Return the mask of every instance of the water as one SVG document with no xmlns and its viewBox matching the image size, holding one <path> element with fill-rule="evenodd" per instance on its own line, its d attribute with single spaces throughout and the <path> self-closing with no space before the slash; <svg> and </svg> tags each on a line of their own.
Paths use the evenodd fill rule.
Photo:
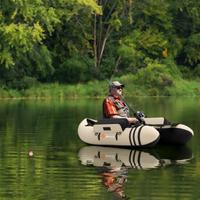
<svg viewBox="0 0 200 200">
<path fill-rule="evenodd" d="M 79 122 L 85 117 L 98 118 L 101 116 L 101 100 L 26 100 L 22 101 L 18 100 L 0 100 L 0 200 L 45 200 L 88 199 L 86 200 L 122 199 L 122 195 L 127 197 L 123 199 L 158 199 L 161 200 L 172 199 L 176 200 L 183 199 L 200 199 L 199 185 L 200 181 L 200 138 L 199 134 L 200 126 L 200 112 L 198 112 L 200 107 L 200 102 L 198 98 L 181 97 L 183 98 L 140 98 L 128 99 L 129 105 L 135 109 L 144 111 L 147 116 L 164 116 L 168 119 L 174 122 L 181 122 L 191 127 L 194 131 L 195 135 L 189 143 L 185 146 L 173 147 L 175 146 L 158 146 L 152 149 L 126 149 L 118 148 L 89 146 L 81 142 L 77 135 L 77 127 Z M 33 156 L 28 155 L 32 150 Z"/>
</svg>

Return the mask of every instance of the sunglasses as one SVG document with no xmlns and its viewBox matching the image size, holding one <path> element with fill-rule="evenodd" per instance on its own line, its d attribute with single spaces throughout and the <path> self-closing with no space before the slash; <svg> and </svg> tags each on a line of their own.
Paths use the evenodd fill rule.
<svg viewBox="0 0 200 200">
<path fill-rule="evenodd" d="M 116 90 L 123 89 L 123 87 L 119 86 L 118 86 L 114 88 L 118 89 Z"/>
</svg>

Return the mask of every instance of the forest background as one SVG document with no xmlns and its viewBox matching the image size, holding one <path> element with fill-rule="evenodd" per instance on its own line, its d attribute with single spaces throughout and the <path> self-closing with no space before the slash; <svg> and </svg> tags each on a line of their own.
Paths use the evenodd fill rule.
<svg viewBox="0 0 200 200">
<path fill-rule="evenodd" d="M 15 97 L 55 97 L 64 98 L 87 97 L 98 97 L 106 95 L 108 82 L 115 79 L 119 80 L 126 84 L 126 94 L 131 95 L 150 95 L 154 96 L 163 95 L 186 95 L 193 96 L 200 95 L 200 1 L 191 0 L 77 0 L 0 0 L 0 98 Z"/>
</svg>

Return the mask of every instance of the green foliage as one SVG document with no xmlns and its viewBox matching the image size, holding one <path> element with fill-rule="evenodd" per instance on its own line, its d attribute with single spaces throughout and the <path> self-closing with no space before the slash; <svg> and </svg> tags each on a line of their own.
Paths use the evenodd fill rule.
<svg viewBox="0 0 200 200">
<path fill-rule="evenodd" d="M 20 90 L 28 89 L 28 88 L 38 85 L 38 83 L 36 79 L 31 77 L 25 76 L 20 80 L 16 79 L 15 79 L 11 81 L 10 81 L 8 86 L 15 89 Z"/>
<path fill-rule="evenodd" d="M 74 83 L 86 82 L 94 79 L 103 80 L 108 79 L 114 75 L 121 76 L 132 73 L 140 84 L 147 84 L 149 91 L 152 94 L 158 94 L 163 88 L 168 95 L 167 87 L 174 86 L 174 81 L 183 78 L 192 79 L 194 76 L 197 80 L 199 76 L 200 48 L 200 37 L 199 33 L 200 21 L 200 1 L 190 0 L 181 1 L 149 0 L 124 1 L 118 0 L 102 1 L 88 0 L 1 0 L 0 15 L 0 81 L 3 86 L 11 88 L 23 89 L 31 87 L 40 82 L 46 83 L 49 82 Z M 91 89 L 91 94 L 96 93 Z M 99 93 L 93 95 L 98 97 Z"/>
<path fill-rule="evenodd" d="M 174 38 L 175 38 L 177 42 L 178 40 L 182 43 L 179 45 L 179 51 L 176 57 L 177 63 L 181 65 L 183 65 L 194 68 L 194 67 L 198 65 L 199 61 L 199 53 L 200 49 L 199 40 L 200 15 L 200 2 L 198 1 L 191 0 L 187 0 L 183 2 L 177 0 L 173 2 L 172 2 L 170 7 L 172 7 L 170 9 L 173 15 L 173 22 L 174 30 L 176 34 Z"/>
<path fill-rule="evenodd" d="M 143 49 L 146 53 L 149 56 L 153 58 L 156 57 L 154 58 L 162 57 L 162 53 L 165 47 L 166 48 L 168 46 L 168 42 L 163 33 L 155 29 L 150 29 L 152 28 L 148 29 L 144 32 L 140 34 L 140 37 L 138 41 L 139 49 Z"/>
<path fill-rule="evenodd" d="M 75 56 L 65 61 L 56 72 L 56 77 L 60 82 L 65 83 L 71 83 L 84 82 L 90 79 L 91 75 L 91 71 L 89 68 L 88 63 L 84 62 L 85 61 L 81 58 L 77 56 Z M 86 61 L 90 62 L 89 60 Z"/>
<path fill-rule="evenodd" d="M 134 71 L 134 69 L 140 68 L 146 66 L 145 60 L 149 58 L 157 59 L 159 58 L 163 58 L 163 54 L 162 54 L 164 50 L 168 45 L 168 41 L 167 40 L 163 34 L 157 30 L 153 29 L 148 29 L 145 31 L 135 30 L 134 32 L 120 40 L 120 45 L 118 49 L 118 54 L 124 59 L 126 63 L 129 62 L 129 69 L 130 71 Z"/>
<path fill-rule="evenodd" d="M 137 44 L 138 44 L 137 42 L 139 39 L 141 32 L 137 30 L 138 31 L 134 31 L 132 34 L 125 37 L 120 40 L 119 43 L 118 54 L 122 56 L 122 58 L 123 58 L 127 60 L 127 59 L 131 61 L 137 59 L 137 58 L 142 56 L 142 51 L 139 50 L 139 48 L 137 48 Z"/>
<path fill-rule="evenodd" d="M 180 70 L 177 66 L 173 59 L 170 57 L 167 58 L 162 60 L 161 64 L 163 64 L 167 70 L 166 73 L 173 77 L 173 80 L 177 80 L 182 78 L 182 74 Z"/>
<path fill-rule="evenodd" d="M 193 73 L 191 69 L 185 66 L 179 65 L 179 67 L 181 74 L 184 80 L 185 79 L 189 79 L 193 76 L 192 73 Z"/>
<path fill-rule="evenodd" d="M 9 94 L 7 90 L 4 89 L 6 88 L 0 88 L 0 99 L 3 98 L 8 98 L 9 96 Z"/>
<path fill-rule="evenodd" d="M 200 78 L 200 64 L 198 64 L 196 68 L 195 68 L 193 73 L 195 74 L 193 76 L 198 78 L 199 80 Z"/>
<path fill-rule="evenodd" d="M 170 94 L 174 96 L 191 96 L 200 95 L 199 84 L 199 82 L 193 81 L 192 81 L 179 80 L 175 82 L 174 87 L 168 88 Z"/>
<path fill-rule="evenodd" d="M 26 74 L 32 75 L 40 81 L 48 81 L 52 79 L 50 78 L 53 74 L 55 70 L 52 63 L 52 57 L 51 53 L 47 48 L 47 47 L 43 45 L 38 45 L 40 46 L 35 46 L 34 50 L 28 53 L 26 57 L 21 60 L 24 65 L 25 71 L 26 69 Z"/>
<path fill-rule="evenodd" d="M 71 0 L 72 3 L 77 5 L 78 4 L 79 4 L 83 7 L 87 6 L 88 7 L 93 11 L 95 12 L 93 13 L 97 13 L 101 15 L 102 13 L 102 11 L 101 6 L 98 5 L 96 1 L 97 0 Z"/>
<path fill-rule="evenodd" d="M 186 37 L 190 35 L 192 33 L 198 32 L 200 24 L 200 3 L 199 1 L 189 0 L 185 0 L 184 2 L 177 0 L 176 1 L 172 1 L 170 5 L 170 9 L 173 14 L 173 21 L 174 27 L 178 34 L 178 35 L 182 37 L 182 36 Z"/>
<path fill-rule="evenodd" d="M 185 62 L 190 64 L 190 65 L 194 66 L 199 63 L 200 63 L 200 33 L 196 33 L 198 34 L 192 34 L 188 39 L 184 48 L 184 52 L 186 56 Z"/>
<path fill-rule="evenodd" d="M 24 56 L 24 53 L 31 51 L 36 43 L 40 43 L 44 37 L 42 27 L 37 23 L 36 22 L 33 26 L 29 27 L 25 24 L 18 24 L 10 23 L 12 24 L 2 26 L 0 30 L 0 35 L 2 35 L 2 42 L 0 50 L 0 63 L 6 67 L 7 68 L 11 67 L 11 66 L 15 65 L 15 64 L 19 58 Z"/>
<path fill-rule="evenodd" d="M 53 78 L 53 74 L 57 66 L 53 66 L 54 58 L 57 60 L 57 56 L 53 51 L 50 40 L 55 30 L 71 19 L 84 9 L 85 9 L 88 15 L 95 13 L 101 14 L 101 7 L 97 5 L 96 1 L 92 0 L 81 0 L 61 1 L 55 0 L 51 1 L 47 0 L 46 2 L 39 0 L 16 0 L 4 1 L 4 6 L 0 8 L 0 25 L 1 23 L 0 32 L 0 66 L 2 73 L 2 81 L 10 87 L 18 88 L 19 89 L 29 87 L 31 81 L 22 81 L 27 80 L 26 76 L 33 80 L 46 81 L 51 81 Z M 79 53 L 80 45 L 76 48 L 70 40 L 65 39 L 67 48 L 64 49 L 64 51 L 77 48 L 77 54 Z M 57 38 L 56 44 L 62 38 Z M 60 63 L 63 63 L 63 52 L 61 60 L 62 59 Z M 70 52 L 73 56 L 74 51 Z M 70 78 L 72 74 L 68 74 Z M 78 30 L 75 35 L 78 35 Z M 69 33 L 68 33 L 71 38 L 70 31 Z M 55 38 L 51 39 L 55 41 Z"/>
<path fill-rule="evenodd" d="M 168 72 L 168 70 L 166 66 L 157 62 L 151 62 L 153 63 L 149 63 L 146 68 L 141 69 L 137 74 L 136 81 L 138 84 L 145 85 L 149 88 L 154 88 L 165 89 L 165 88 L 173 85 L 173 78 Z"/>
<path fill-rule="evenodd" d="M 6 49 L 3 49 L 0 53 L 0 64 L 5 66 L 5 68 L 9 68 L 9 67 L 14 65 L 14 61 L 12 56 L 8 49 L 4 48 Z"/>
<path fill-rule="evenodd" d="M 43 81 L 44 80 L 48 80 L 54 71 L 51 60 L 50 53 L 46 47 L 44 46 L 38 46 L 38 48 L 35 47 L 33 52 L 32 50 L 19 60 L 20 64 L 15 66 L 15 67 L 4 68 L 0 68 L 1 77 L 4 84 L 11 88 L 19 89 L 23 89 L 31 87 L 37 82 L 37 80 Z"/>
<path fill-rule="evenodd" d="M 169 7 L 170 5 L 168 1 L 162 0 L 147 0 L 139 1 L 141 0 L 136 0 L 134 4 L 136 6 L 133 8 L 133 12 L 132 12 L 135 25 L 135 26 L 141 30 L 145 30 L 151 28 L 155 28 L 161 32 L 168 33 L 170 33 L 171 28 L 172 30 L 172 25 L 171 23 L 172 17 L 170 13 L 169 12 Z"/>
</svg>

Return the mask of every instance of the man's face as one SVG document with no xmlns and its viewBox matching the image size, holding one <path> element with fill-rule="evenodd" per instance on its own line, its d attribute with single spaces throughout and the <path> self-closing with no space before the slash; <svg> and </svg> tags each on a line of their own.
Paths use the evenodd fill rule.
<svg viewBox="0 0 200 200">
<path fill-rule="evenodd" d="M 123 87 L 119 86 L 117 86 L 113 88 L 112 91 L 112 95 L 122 96 L 123 91 Z"/>
</svg>

